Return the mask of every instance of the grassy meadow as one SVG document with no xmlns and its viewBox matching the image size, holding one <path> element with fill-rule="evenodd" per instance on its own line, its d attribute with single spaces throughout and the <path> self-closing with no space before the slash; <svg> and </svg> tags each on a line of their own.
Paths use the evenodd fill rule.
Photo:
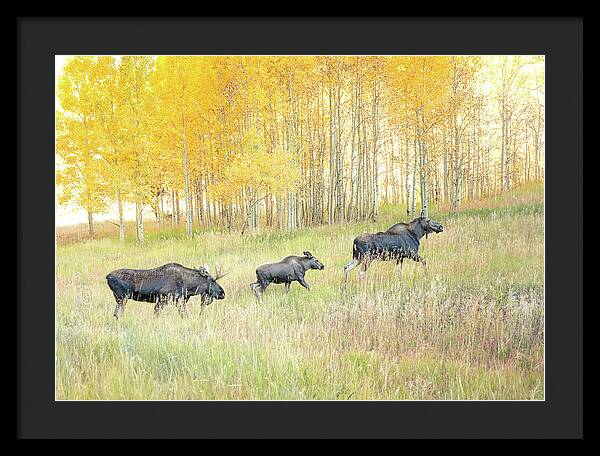
<svg viewBox="0 0 600 456">
<path fill-rule="evenodd" d="M 430 207 L 430 217 L 444 225 L 445 232 L 422 239 L 421 255 L 428 260 L 429 276 L 424 276 L 422 265 L 406 260 L 401 281 L 396 275 L 394 262 L 376 262 L 368 269 L 366 284 L 359 284 L 357 267 L 351 274 L 346 290 L 340 290 L 343 265 L 351 260 L 352 240 L 358 233 L 379 231 L 398 221 L 408 221 L 404 208 L 383 206 L 378 224 L 335 225 L 289 231 L 267 231 L 246 234 L 198 232 L 193 239 L 185 238 L 183 229 L 148 230 L 143 246 L 130 239 L 120 244 L 115 227 L 111 237 L 73 242 L 57 228 L 56 265 L 56 399 L 249 399 L 298 400 L 369 399 L 544 399 L 544 232 L 543 185 L 529 185 L 500 196 L 465 204 L 460 213 L 452 213 L 443 207 Z M 152 304 L 128 301 L 122 321 L 112 317 L 115 303 L 104 276 L 117 267 L 150 268 L 176 261 L 188 267 L 220 264 L 233 271 L 220 281 L 227 299 L 213 302 L 200 316 L 199 296 L 190 300 L 188 318 L 181 319 L 173 305 L 165 308 L 158 319 L 153 316 Z M 326 266 L 324 271 L 308 271 L 306 276 L 311 292 L 294 283 L 286 296 L 282 285 L 269 286 L 260 304 L 249 288 L 258 264 L 276 261 L 289 254 L 299 254 L 308 249 Z"/>
</svg>

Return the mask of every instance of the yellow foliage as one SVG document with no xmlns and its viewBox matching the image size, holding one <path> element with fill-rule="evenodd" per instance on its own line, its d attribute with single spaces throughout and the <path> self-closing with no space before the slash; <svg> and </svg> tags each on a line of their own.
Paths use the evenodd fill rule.
<svg viewBox="0 0 600 456">
<path fill-rule="evenodd" d="M 332 148 L 332 141 L 346 156 L 340 162 L 347 181 L 349 150 L 360 135 L 360 154 L 369 156 L 375 130 L 379 130 L 376 142 L 389 141 L 389 131 L 401 131 L 407 136 L 418 135 L 422 141 L 433 141 L 432 130 L 441 124 L 443 129 L 468 125 L 478 107 L 486 101 L 488 87 L 495 86 L 494 94 L 505 105 L 519 103 L 519 87 L 533 93 L 533 87 L 543 85 L 543 70 L 537 73 L 520 71 L 527 64 L 538 69 L 544 58 L 508 56 L 482 58 L 474 56 L 197 56 L 103 56 L 99 57 L 77 56 L 68 60 L 58 81 L 58 99 L 56 149 L 61 164 L 56 176 L 61 202 L 69 201 L 96 212 L 115 199 L 148 203 L 162 190 L 182 190 L 184 186 L 184 139 L 191 184 L 209 188 L 204 196 L 210 201 L 242 202 L 297 191 L 301 179 L 318 176 L 320 188 L 332 172 L 323 158 Z M 540 118 L 540 100 L 531 98 L 526 112 L 530 122 Z M 437 147 L 449 146 L 449 135 L 437 134 Z M 429 157 L 436 157 L 432 146 Z M 350 187 L 342 182 L 338 188 Z"/>
<path fill-rule="evenodd" d="M 245 194 L 253 195 L 256 199 L 269 195 L 280 195 L 295 190 L 299 182 L 300 173 L 293 161 L 292 156 L 281 151 L 269 152 L 265 149 L 263 137 L 253 128 L 243 136 L 242 145 L 242 151 L 225 164 L 225 168 L 220 181 L 210 187 L 210 191 L 218 200 L 230 202 Z"/>
</svg>

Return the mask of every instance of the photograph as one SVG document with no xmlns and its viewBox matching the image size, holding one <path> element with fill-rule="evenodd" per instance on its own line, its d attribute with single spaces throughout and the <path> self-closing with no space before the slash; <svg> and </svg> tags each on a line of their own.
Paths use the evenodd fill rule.
<svg viewBox="0 0 600 456">
<path fill-rule="evenodd" d="M 290 54 L 135 54 L 52 54 L 54 69 L 54 401 L 546 401 L 546 388 L 545 55 L 495 53 L 411 54 L 355 53 Z M 560 214 L 567 221 L 571 209 Z"/>
</svg>

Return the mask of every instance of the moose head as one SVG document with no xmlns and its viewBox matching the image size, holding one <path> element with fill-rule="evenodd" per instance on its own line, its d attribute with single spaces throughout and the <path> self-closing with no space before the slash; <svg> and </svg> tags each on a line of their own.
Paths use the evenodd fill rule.
<svg viewBox="0 0 600 456">
<path fill-rule="evenodd" d="M 205 264 L 197 269 L 200 273 L 200 275 L 206 279 L 207 283 L 205 292 L 202 296 L 202 301 L 205 306 L 211 303 L 214 298 L 219 300 L 225 298 L 225 293 L 223 289 L 217 282 L 217 281 L 231 272 L 232 271 L 228 271 L 224 272 L 218 267 L 215 268 L 216 272 L 214 278 L 210 273 L 208 265 Z"/>
<path fill-rule="evenodd" d="M 423 210 L 422 208 L 419 218 L 417 219 L 418 223 L 426 236 L 431 233 L 439 233 L 444 230 L 443 226 L 439 223 L 430 219 L 430 218 L 426 216 L 424 208 Z"/>
<path fill-rule="evenodd" d="M 307 265 L 309 269 L 324 270 L 324 266 L 317 258 L 313 256 L 311 252 L 307 251 L 304 251 L 303 254 L 308 261 Z"/>
</svg>

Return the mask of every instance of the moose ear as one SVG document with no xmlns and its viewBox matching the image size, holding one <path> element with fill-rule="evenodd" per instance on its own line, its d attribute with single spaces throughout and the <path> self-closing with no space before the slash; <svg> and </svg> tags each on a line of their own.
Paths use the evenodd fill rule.
<svg viewBox="0 0 600 456">
<path fill-rule="evenodd" d="M 200 272 L 201 275 L 205 277 L 209 277 L 210 275 L 209 271 L 208 270 L 206 265 L 202 266 L 200 266 L 196 269 Z"/>
<path fill-rule="evenodd" d="M 304 251 L 303 254 L 304 255 L 308 258 L 311 259 L 309 258 L 313 258 L 313 255 L 308 251 Z"/>
<path fill-rule="evenodd" d="M 203 278 L 204 277 L 210 277 L 210 273 L 205 269 L 201 266 L 197 268 L 197 270 Z"/>
<path fill-rule="evenodd" d="M 423 207 L 420 214 L 420 217 L 424 217 L 425 216 L 425 212 Z"/>
</svg>

